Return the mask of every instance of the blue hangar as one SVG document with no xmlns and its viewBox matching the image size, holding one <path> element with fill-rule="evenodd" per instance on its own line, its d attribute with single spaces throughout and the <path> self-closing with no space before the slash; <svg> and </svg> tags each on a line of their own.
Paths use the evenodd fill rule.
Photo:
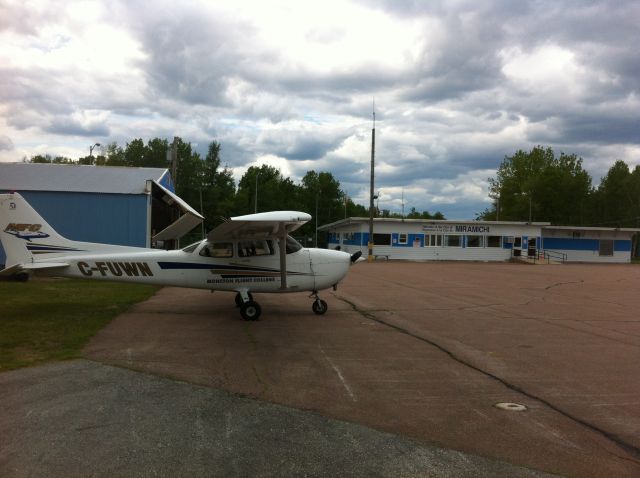
<svg viewBox="0 0 640 478">
<path fill-rule="evenodd" d="M 415 260 L 507 261 L 515 258 L 531 261 L 630 263 L 639 228 L 615 228 L 554 226 L 546 222 L 468 221 L 374 218 L 374 256 L 390 259 Z M 347 218 L 318 228 L 328 233 L 328 244 L 330 248 L 339 247 L 350 254 L 360 250 L 366 256 L 368 252 L 369 218 Z"/>
<path fill-rule="evenodd" d="M 202 216 L 174 194 L 173 182 L 169 170 L 160 168 L 139 168 L 28 163 L 0 163 L 0 192 L 19 192 L 50 225 L 62 235 L 72 240 L 144 247 L 151 247 L 157 244 L 172 247 L 175 241 L 202 221 Z M 0 265 L 5 263 L 5 252 L 0 245 Z"/>
</svg>

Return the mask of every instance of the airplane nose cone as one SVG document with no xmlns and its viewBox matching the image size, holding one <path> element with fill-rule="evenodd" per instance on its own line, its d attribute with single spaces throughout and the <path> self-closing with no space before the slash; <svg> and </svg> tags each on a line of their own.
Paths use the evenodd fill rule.
<svg viewBox="0 0 640 478">
<path fill-rule="evenodd" d="M 346 275 L 349 269 L 351 262 L 351 255 L 345 252 L 333 250 L 321 249 L 310 249 L 311 255 L 312 268 L 315 276 L 316 286 L 318 290 L 331 287 L 341 281 Z"/>
</svg>

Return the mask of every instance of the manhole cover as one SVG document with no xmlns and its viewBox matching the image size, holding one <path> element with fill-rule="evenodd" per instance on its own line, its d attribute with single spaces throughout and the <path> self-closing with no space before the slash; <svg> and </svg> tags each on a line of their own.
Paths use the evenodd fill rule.
<svg viewBox="0 0 640 478">
<path fill-rule="evenodd" d="M 509 411 L 516 411 L 520 412 L 528 410 L 527 409 L 527 407 L 521 404 L 515 403 L 506 402 L 502 402 L 500 403 L 496 403 L 494 406 L 499 409 Z"/>
</svg>

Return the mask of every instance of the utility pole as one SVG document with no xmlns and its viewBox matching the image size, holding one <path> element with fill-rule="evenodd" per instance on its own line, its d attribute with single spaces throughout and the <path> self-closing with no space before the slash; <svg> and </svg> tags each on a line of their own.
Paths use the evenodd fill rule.
<svg viewBox="0 0 640 478">
<path fill-rule="evenodd" d="M 178 137 L 174 137 L 173 141 L 171 145 L 171 171 L 174 188 L 175 193 L 177 194 L 177 170 L 178 160 L 177 149 Z M 177 209 L 172 212 L 172 221 L 176 221 L 179 217 L 179 213 Z M 174 244 L 174 248 L 179 248 L 180 243 L 180 239 L 176 238 Z"/>
<path fill-rule="evenodd" d="M 171 172 L 175 191 L 177 194 L 177 167 L 178 163 L 177 148 L 178 137 L 174 137 L 173 141 L 171 145 Z"/>
<path fill-rule="evenodd" d="M 375 101 L 374 99 L 373 108 L 373 120 L 372 135 L 371 158 L 370 194 L 369 224 L 368 258 L 368 262 L 372 262 L 374 258 L 373 256 L 374 234 L 373 230 L 374 214 L 374 176 L 375 160 L 374 162 L 375 154 Z"/>
<path fill-rule="evenodd" d="M 260 174 L 259 170 L 256 174 L 255 181 L 255 203 L 254 212 L 257 213 L 258 211 L 258 181 Z"/>
</svg>

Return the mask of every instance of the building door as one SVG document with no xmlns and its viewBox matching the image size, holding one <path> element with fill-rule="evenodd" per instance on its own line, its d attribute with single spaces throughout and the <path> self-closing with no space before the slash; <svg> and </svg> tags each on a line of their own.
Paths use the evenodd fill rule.
<svg viewBox="0 0 640 478">
<path fill-rule="evenodd" d="M 528 242 L 527 253 L 528 257 L 535 257 L 537 253 L 536 237 L 529 237 Z"/>
</svg>

